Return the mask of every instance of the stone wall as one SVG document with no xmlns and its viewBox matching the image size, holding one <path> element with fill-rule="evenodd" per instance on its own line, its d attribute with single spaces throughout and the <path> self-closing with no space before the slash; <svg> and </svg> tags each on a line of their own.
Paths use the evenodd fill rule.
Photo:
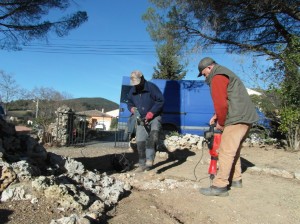
<svg viewBox="0 0 300 224">
<path fill-rule="evenodd" d="M 0 118 L 0 201 L 3 202 L 11 200 L 29 200 L 33 203 L 38 203 L 39 197 L 44 197 L 54 199 L 58 202 L 60 206 L 75 211 L 71 217 L 66 217 L 60 220 L 54 220 L 50 223 L 79 223 L 83 220 L 100 220 L 106 211 L 117 204 L 126 191 L 130 191 L 131 186 L 107 175 L 86 170 L 82 163 L 67 157 L 63 157 L 52 153 L 48 153 L 44 147 L 39 143 L 37 137 L 23 134 L 18 134 L 15 130 L 15 126 Z"/>
</svg>

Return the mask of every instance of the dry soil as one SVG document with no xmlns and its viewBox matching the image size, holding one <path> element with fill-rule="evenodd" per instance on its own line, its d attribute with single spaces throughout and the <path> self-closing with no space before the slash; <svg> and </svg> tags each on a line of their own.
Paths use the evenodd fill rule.
<svg viewBox="0 0 300 224">
<path fill-rule="evenodd" d="M 295 178 L 289 178 L 262 172 L 253 172 L 251 167 L 275 169 L 279 174 L 281 170 L 290 173 L 300 172 L 300 156 L 299 152 L 294 153 L 272 147 L 244 147 L 241 154 L 243 165 L 243 189 L 231 189 L 228 197 L 209 197 L 199 194 L 199 188 L 210 186 L 210 180 L 207 173 L 209 158 L 208 150 L 203 149 L 198 151 L 180 150 L 169 155 L 169 159 L 157 156 L 155 162 L 154 169 L 143 173 L 135 173 L 133 169 L 124 173 L 112 172 L 111 157 L 115 155 L 124 155 L 132 161 L 136 161 L 136 152 L 131 152 L 126 148 L 119 148 L 108 142 L 97 142 L 83 147 L 48 148 L 47 150 L 61 155 L 72 157 L 83 163 L 87 169 L 95 169 L 129 182 L 133 187 L 130 193 L 119 201 L 115 208 L 109 211 L 107 216 L 100 223 L 121 224 L 171 224 L 176 223 L 197 224 L 201 223 L 220 224 L 228 223 L 255 224 L 300 223 L 300 181 Z M 51 219 L 57 219 L 68 213 L 56 207 L 56 204 L 41 197 L 38 203 L 32 204 L 27 201 L 8 202 L 0 203 L 0 223 L 23 224 L 31 223 L 46 224 L 50 223 Z"/>
</svg>

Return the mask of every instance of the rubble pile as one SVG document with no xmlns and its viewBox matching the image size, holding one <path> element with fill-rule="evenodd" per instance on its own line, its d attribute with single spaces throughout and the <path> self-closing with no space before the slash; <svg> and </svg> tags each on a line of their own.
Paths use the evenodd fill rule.
<svg viewBox="0 0 300 224">
<path fill-rule="evenodd" d="M 58 220 L 52 220 L 51 224 L 60 223 L 79 223 L 85 220 L 98 220 L 111 208 L 121 199 L 125 192 L 131 189 L 130 185 L 107 175 L 106 173 L 99 173 L 86 170 L 82 163 L 70 158 L 57 155 L 53 153 L 48 153 L 44 147 L 38 143 L 38 139 L 34 136 L 19 134 L 15 131 L 15 126 L 0 118 L 0 198 L 1 202 L 16 200 L 29 200 L 33 203 L 37 203 L 40 197 L 45 197 L 57 201 L 60 207 L 75 212 L 69 217 L 65 217 Z"/>
<path fill-rule="evenodd" d="M 202 149 L 203 145 L 204 138 L 201 136 L 189 134 L 185 134 L 187 135 L 177 135 L 169 136 L 165 139 L 163 144 L 167 149 L 169 152 L 173 152 L 176 150 L 188 149 L 193 151 L 197 150 Z"/>
<path fill-rule="evenodd" d="M 173 152 L 177 150 L 187 149 L 193 151 L 197 150 L 201 150 L 205 145 L 205 140 L 203 136 L 188 134 L 184 134 L 186 135 L 179 135 L 167 136 L 165 140 L 163 142 L 164 147 L 170 152 Z M 260 138 L 255 135 L 250 135 L 246 140 L 244 143 L 245 146 L 258 146 L 263 147 L 267 144 L 267 140 L 273 145 L 275 141 L 276 143 L 276 139 L 263 139 Z"/>
</svg>

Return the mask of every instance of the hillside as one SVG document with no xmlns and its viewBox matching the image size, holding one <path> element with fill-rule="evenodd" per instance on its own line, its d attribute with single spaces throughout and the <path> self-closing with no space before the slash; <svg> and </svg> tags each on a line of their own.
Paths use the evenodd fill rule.
<svg viewBox="0 0 300 224">
<path fill-rule="evenodd" d="M 79 111 L 94 110 L 98 110 L 106 112 L 120 108 L 118 104 L 109 100 L 100 97 L 96 97 L 94 98 L 77 98 L 65 100 L 59 102 L 59 105 L 66 105 L 73 109 L 73 110 L 78 112 Z M 23 116 L 27 113 L 30 117 L 30 112 L 33 113 L 36 109 L 36 103 L 31 100 L 18 100 L 10 102 L 6 105 L 7 113 L 18 117 Z M 41 107 L 43 106 L 43 102 L 41 99 L 39 102 L 39 106 Z M 49 103 L 48 101 L 47 104 Z"/>
<path fill-rule="evenodd" d="M 106 99 L 99 97 L 95 97 L 97 98 L 78 98 L 66 100 L 63 101 L 71 107 L 73 107 L 70 105 L 76 105 L 81 106 L 83 110 L 100 110 L 100 112 L 103 108 L 104 112 L 105 112 L 117 109 L 119 108 L 119 105 L 116 103 Z"/>
</svg>

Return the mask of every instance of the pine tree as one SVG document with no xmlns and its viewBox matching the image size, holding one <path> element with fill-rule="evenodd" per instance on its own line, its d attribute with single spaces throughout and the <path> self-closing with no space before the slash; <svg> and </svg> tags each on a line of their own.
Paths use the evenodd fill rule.
<svg viewBox="0 0 300 224">
<path fill-rule="evenodd" d="M 165 43 L 158 45 L 156 50 L 159 60 L 156 67 L 154 67 L 154 72 L 152 78 L 157 79 L 159 79 L 180 80 L 184 78 L 187 72 L 184 69 L 185 65 L 180 64 L 179 60 L 180 60 L 179 52 L 180 48 L 180 47 L 175 45 L 173 42 L 169 41 Z"/>
</svg>

